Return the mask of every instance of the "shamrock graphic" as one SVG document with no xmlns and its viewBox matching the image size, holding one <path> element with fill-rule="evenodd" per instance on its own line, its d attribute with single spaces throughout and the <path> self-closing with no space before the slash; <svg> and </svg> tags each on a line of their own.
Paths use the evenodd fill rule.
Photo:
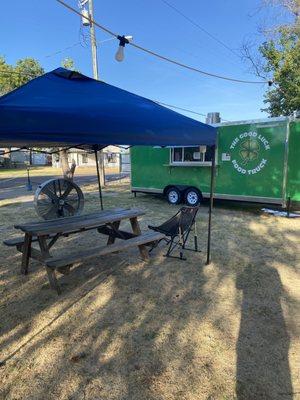
<svg viewBox="0 0 300 400">
<path fill-rule="evenodd" d="M 248 138 L 241 143 L 240 148 L 239 154 L 242 159 L 242 164 L 245 165 L 249 162 L 254 160 L 258 158 L 260 148 L 259 144 L 257 140 L 252 138 Z"/>
</svg>

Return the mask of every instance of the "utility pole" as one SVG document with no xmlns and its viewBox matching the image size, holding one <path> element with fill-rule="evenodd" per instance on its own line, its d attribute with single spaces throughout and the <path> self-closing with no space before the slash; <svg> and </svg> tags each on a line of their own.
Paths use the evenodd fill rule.
<svg viewBox="0 0 300 400">
<path fill-rule="evenodd" d="M 95 27 L 92 21 L 94 20 L 94 15 L 93 0 L 89 0 L 88 2 L 89 8 L 90 26 L 91 47 L 92 51 L 92 55 L 93 75 L 94 79 L 99 80 L 98 67 L 97 47 L 96 36 L 95 31 Z"/>
<path fill-rule="evenodd" d="M 91 21 L 94 21 L 94 11 L 93 0 L 84 0 L 80 2 L 81 6 L 83 15 L 87 14 L 90 20 L 88 24 L 87 19 L 82 19 L 83 25 L 90 25 L 90 37 L 91 43 L 92 59 L 93 75 L 94 79 L 99 80 L 98 61 L 96 36 L 94 23 Z M 99 150 L 99 157 L 100 158 L 96 157 L 96 163 L 100 162 L 99 163 L 100 168 L 99 171 L 101 185 L 105 185 L 104 157 L 103 150 Z M 84 7 L 87 2 L 88 4 L 88 13 Z"/>
</svg>

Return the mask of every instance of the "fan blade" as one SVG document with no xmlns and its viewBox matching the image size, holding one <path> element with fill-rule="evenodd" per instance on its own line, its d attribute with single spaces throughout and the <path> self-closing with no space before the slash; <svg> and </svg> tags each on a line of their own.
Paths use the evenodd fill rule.
<svg viewBox="0 0 300 400">
<path fill-rule="evenodd" d="M 37 204 L 37 206 L 39 213 L 44 214 L 46 213 L 52 208 L 53 204 L 49 204 L 49 203 L 47 204 Z"/>
<path fill-rule="evenodd" d="M 74 188 L 72 184 L 69 182 L 66 184 L 68 185 L 61 197 L 62 199 L 66 199 L 70 193 L 73 189 Z"/>
<path fill-rule="evenodd" d="M 74 215 L 76 211 L 74 207 L 70 204 L 66 202 L 64 205 L 64 208 L 70 213 L 68 214 Z"/>
<path fill-rule="evenodd" d="M 52 191 L 51 189 L 46 186 L 42 189 L 42 193 L 45 194 L 51 199 L 55 201 L 59 200 L 58 199 L 58 198 L 57 194 Z"/>
<path fill-rule="evenodd" d="M 59 193 L 59 197 L 61 197 L 62 193 L 61 187 L 61 183 L 60 179 L 58 179 L 58 183 Z"/>
<path fill-rule="evenodd" d="M 50 219 L 57 218 L 58 214 L 57 210 L 53 205 L 46 213 L 41 216 L 45 219 Z"/>
</svg>

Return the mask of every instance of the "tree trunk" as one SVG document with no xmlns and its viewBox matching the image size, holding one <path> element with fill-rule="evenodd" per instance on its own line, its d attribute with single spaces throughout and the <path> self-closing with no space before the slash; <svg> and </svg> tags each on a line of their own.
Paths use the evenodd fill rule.
<svg viewBox="0 0 300 400">
<path fill-rule="evenodd" d="M 60 163 L 62 170 L 64 179 L 73 180 L 76 164 L 74 160 L 72 162 L 71 168 L 68 161 L 68 153 L 66 149 L 60 149 L 59 154 Z"/>
<path fill-rule="evenodd" d="M 4 148 L 4 153 L 7 153 L 8 153 L 8 154 L 4 154 L 3 156 L 4 162 L 4 167 L 8 168 L 11 167 L 11 153 L 9 153 L 8 152 L 12 149 L 10 148 Z"/>
<path fill-rule="evenodd" d="M 100 178 L 101 186 L 104 187 L 105 185 L 105 179 L 104 162 L 104 155 L 103 150 L 100 150 L 98 154 L 99 154 L 99 168 Z"/>
</svg>

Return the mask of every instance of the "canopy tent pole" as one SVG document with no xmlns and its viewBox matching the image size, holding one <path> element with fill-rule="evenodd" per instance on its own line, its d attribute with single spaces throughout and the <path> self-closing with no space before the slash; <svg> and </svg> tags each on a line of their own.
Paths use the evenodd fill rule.
<svg viewBox="0 0 300 400">
<path fill-rule="evenodd" d="M 98 151 L 95 147 L 94 150 L 96 164 L 97 174 L 98 184 L 99 192 L 99 196 L 101 208 L 101 210 L 103 210 L 103 206 L 102 191 L 100 177 L 99 166 L 98 155 Z"/>
<path fill-rule="evenodd" d="M 207 258 L 206 265 L 210 264 L 211 258 L 211 222 L 213 205 L 214 195 L 214 189 L 215 169 L 215 159 L 216 145 L 212 146 L 212 153 L 213 151 L 212 158 L 211 172 L 210 191 L 210 199 L 209 208 L 208 229 L 207 250 Z"/>
</svg>

